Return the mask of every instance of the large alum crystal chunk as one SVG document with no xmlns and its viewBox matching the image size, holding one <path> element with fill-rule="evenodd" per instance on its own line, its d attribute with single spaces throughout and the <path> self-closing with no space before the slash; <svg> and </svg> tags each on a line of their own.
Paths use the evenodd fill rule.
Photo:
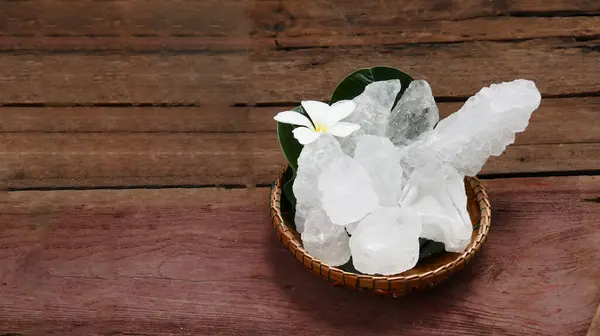
<svg viewBox="0 0 600 336">
<path fill-rule="evenodd" d="M 418 260 L 420 247 L 418 239 L 421 233 L 421 222 L 420 217 L 408 208 L 390 207 L 379 207 L 362 220 L 350 239 L 350 247 L 352 254 L 354 266 L 358 271 L 369 274 L 377 274 L 388 275 L 400 273 L 413 268 Z"/>
<path fill-rule="evenodd" d="M 374 82 L 366 86 L 364 92 L 353 99 L 356 105 L 355 111 L 343 121 L 359 124 L 361 128 L 347 137 L 339 139 L 345 152 L 350 155 L 353 155 L 356 143 L 361 136 L 367 134 L 381 136 L 385 135 L 390 115 L 395 99 L 401 88 L 401 84 L 399 80 L 396 79 L 392 80 Z"/>
<path fill-rule="evenodd" d="M 515 81 L 492 85 L 482 89 L 474 96 L 468 99 L 461 109 L 438 123 L 435 129 L 422 136 L 419 140 L 401 149 L 404 153 L 404 161 L 413 161 L 410 165 L 415 166 L 429 160 L 431 155 L 435 155 L 441 160 L 456 168 L 461 174 L 472 176 L 476 175 L 491 155 L 500 155 L 508 145 L 514 142 L 516 133 L 524 130 L 533 111 L 538 108 L 541 100 L 541 96 L 533 81 L 520 79 Z"/>
<path fill-rule="evenodd" d="M 378 198 L 373 187 L 371 179 L 368 173 L 362 165 L 349 156 L 344 155 L 335 159 L 321 174 L 318 183 L 319 189 L 322 196 L 321 201 L 324 209 L 331 220 L 335 224 L 344 226 L 353 222 L 358 221 L 373 210 L 378 205 Z"/>
<path fill-rule="evenodd" d="M 304 226 L 304 222 L 308 216 L 310 210 L 315 207 L 320 207 L 320 192 L 318 186 L 318 180 L 321 173 L 329 164 L 343 154 L 340 144 L 337 139 L 330 134 L 324 134 L 315 141 L 304 146 L 298 159 L 298 167 L 295 180 L 293 186 L 293 191 L 297 201 L 296 205 L 295 222 L 298 233 L 302 233 Z"/>
<path fill-rule="evenodd" d="M 470 242 L 473 229 L 467 209 L 467 198 L 464 187 L 463 176 L 452 167 L 430 161 L 426 165 L 417 167 L 413 172 L 407 184 L 403 198 L 401 202 L 402 207 L 408 207 L 420 215 L 423 227 L 421 237 L 444 243 L 446 251 L 460 253 L 464 251 Z"/>
<path fill-rule="evenodd" d="M 306 220 L 304 230 L 301 235 L 301 238 L 305 249 L 313 256 L 320 259 L 331 266 L 338 266 L 344 264 L 349 261 L 351 255 L 349 247 L 349 238 L 345 231 L 344 227 L 332 223 L 324 210 L 319 207 L 315 207 L 310 212 Z"/>
<path fill-rule="evenodd" d="M 384 206 L 397 206 L 404 182 L 403 171 L 400 165 L 397 151 L 391 141 L 386 137 L 380 137 L 372 135 L 365 135 L 359 138 L 355 153 L 355 158 L 368 172 L 379 200 L 379 205 Z"/>
<path fill-rule="evenodd" d="M 399 146 L 405 145 L 417 138 L 423 133 L 432 130 L 439 119 L 439 113 L 429 84 L 424 80 L 415 80 L 411 82 L 394 108 L 391 113 L 389 123 L 386 134 L 391 140 L 394 145 Z"/>
<path fill-rule="evenodd" d="M 445 160 L 449 162 L 463 174 L 473 176 L 479 172 L 489 156 L 501 154 L 505 148 L 515 141 L 515 133 L 524 131 L 527 126 L 532 112 L 540 106 L 541 96 L 533 81 L 520 79 L 515 81 L 498 84 L 493 84 L 480 90 L 476 95 L 470 98 L 460 110 L 440 122 L 436 129 L 438 136 L 437 143 Z"/>
</svg>

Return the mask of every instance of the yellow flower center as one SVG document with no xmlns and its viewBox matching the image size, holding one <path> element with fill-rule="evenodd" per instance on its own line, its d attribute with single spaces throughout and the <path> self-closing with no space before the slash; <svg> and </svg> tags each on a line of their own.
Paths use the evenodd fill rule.
<svg viewBox="0 0 600 336">
<path fill-rule="evenodd" d="M 321 124 L 317 124 L 315 127 L 315 131 L 321 133 L 326 133 L 327 131 L 327 126 Z"/>
</svg>

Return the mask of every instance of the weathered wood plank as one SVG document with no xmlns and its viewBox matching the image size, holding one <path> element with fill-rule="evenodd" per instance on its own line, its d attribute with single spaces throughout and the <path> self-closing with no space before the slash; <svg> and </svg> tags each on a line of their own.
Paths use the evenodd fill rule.
<svg viewBox="0 0 600 336">
<path fill-rule="evenodd" d="M 164 52 L 194 52 L 199 53 L 235 51 L 240 52 L 247 51 L 254 47 L 276 47 L 274 40 L 263 39 L 251 41 L 247 38 L 196 37 L 179 36 L 165 37 L 142 37 L 138 36 L 128 37 L 77 37 L 12 37 L 0 36 L 0 51 L 7 52 L 49 53 L 54 52 L 86 52 L 121 53 L 130 51 L 159 53 Z"/>
<path fill-rule="evenodd" d="M 325 5 L 320 2 L 305 2 L 283 1 L 277 9 L 252 19 L 256 30 L 255 39 L 271 37 L 282 47 L 340 46 L 421 43 L 443 43 L 478 40 L 518 40 L 551 37 L 597 37 L 600 32 L 600 16 L 561 17 L 558 12 L 556 17 L 531 17 L 491 16 L 495 10 L 490 8 L 491 2 L 487 2 L 490 11 L 479 12 L 479 8 L 469 8 L 463 13 L 450 10 L 438 10 L 444 5 L 439 2 L 415 1 L 416 6 L 438 6 L 433 11 L 429 8 L 422 11 L 406 9 L 410 4 L 395 2 L 389 6 L 383 5 L 378 2 L 349 7 L 350 2 L 340 2 L 340 8 Z M 495 15 L 504 15 L 509 13 L 500 11 Z M 600 15 L 600 6 L 595 5 L 596 9 Z M 470 5 L 468 1 L 457 6 Z M 275 31 L 270 27 L 277 27 Z"/>
<path fill-rule="evenodd" d="M 226 102 L 244 102 L 251 101 L 252 76 L 252 66 L 249 55 L 239 54 L 161 55 L 129 55 L 125 52 L 118 55 L 89 55 L 71 54 L 49 55 L 0 55 L 0 92 L 0 100 L 3 104 L 18 103 L 45 103 L 68 104 L 103 103 L 131 103 L 184 104 Z"/>
<path fill-rule="evenodd" d="M 599 210 L 600 180 L 597 176 L 552 178 L 507 179 L 487 181 L 493 212 L 493 229 L 487 244 L 473 265 L 437 289 L 399 300 L 384 300 L 373 295 L 332 287 L 308 272 L 276 241 L 268 218 L 266 189 L 246 190 L 197 189 L 17 192 L 2 195 L 0 205 L 0 331 L 40 335 L 122 334 L 134 332 L 150 335 L 266 334 L 333 335 L 471 335 L 492 334 L 511 335 L 538 334 L 581 335 L 586 331 L 600 299 L 600 229 L 597 217 Z"/>
<path fill-rule="evenodd" d="M 10 188 L 82 187 L 152 185 L 159 186 L 179 185 L 242 184 L 269 184 L 285 161 L 277 143 L 272 117 L 276 112 L 286 108 L 226 107 L 215 106 L 210 108 L 4 108 L 0 109 L 0 151 L 6 171 L 6 184 Z M 572 99 L 545 99 L 538 111 L 534 113 L 529 128 L 517 136 L 515 145 L 511 147 L 500 157 L 490 159 L 482 174 L 576 171 L 595 170 L 600 166 L 600 117 L 600 99 L 595 97 Z M 461 103 L 441 103 L 441 116 L 447 115 L 460 107 Z"/>
<path fill-rule="evenodd" d="M 593 23 L 597 18 L 583 16 L 600 12 L 600 6 L 596 3 L 582 0 L 574 1 L 533 0 L 514 2 L 492 2 L 481 0 L 472 0 L 457 2 L 446 1 L 402 3 L 390 0 L 367 3 L 356 1 L 329 1 L 324 3 L 317 1 L 270 1 L 250 0 L 193 2 L 177 0 L 167 2 L 155 0 L 105 1 L 82 0 L 65 5 L 58 0 L 34 1 L 4 1 L 0 2 L 3 10 L 0 14 L 0 35 L 22 38 L 25 42 L 27 37 L 45 37 L 56 38 L 82 36 L 95 37 L 119 37 L 131 36 L 146 37 L 189 36 L 227 39 L 229 44 L 247 44 L 249 35 L 255 38 L 276 36 L 280 38 L 309 35 L 328 36 L 377 35 L 386 32 L 394 43 L 448 41 L 481 38 L 485 39 L 528 38 L 544 36 L 585 36 L 598 28 Z M 329 39 L 330 43 L 348 43 L 349 40 Z M 474 24 L 478 26 L 478 31 L 472 38 L 473 30 L 468 28 Z M 527 18 L 511 18 L 506 15 L 521 15 Z M 570 15 L 579 17 L 552 18 Z M 499 35 L 488 37 L 485 32 Z M 398 40 L 401 35 L 409 38 Z M 213 40 L 205 40 L 209 45 Z M 397 32 L 399 36 L 391 36 Z"/>
<path fill-rule="evenodd" d="M 276 112 L 286 108 L 216 107 L 206 108 L 0 108 L 0 154 L 7 169 L 6 180 L 8 188 L 82 187 L 152 185 L 159 186 L 179 185 L 242 184 L 269 184 L 285 161 L 277 144 L 272 117 Z M 600 166 L 600 117 L 600 99 L 595 97 L 581 99 L 546 99 L 539 110 L 535 112 L 527 131 L 518 135 L 515 146 L 510 147 L 502 156 L 490 159 L 482 174 L 573 171 L 594 170 Z M 461 103 L 441 103 L 441 116 L 447 115 L 460 107 Z"/>
<path fill-rule="evenodd" d="M 353 25 L 349 27 L 314 27 L 309 24 L 305 27 L 294 27 L 276 35 L 277 44 L 281 47 L 288 48 L 319 46 L 340 46 L 385 45 L 415 43 L 448 43 L 477 40 L 486 41 L 520 40 L 551 37 L 575 37 L 582 38 L 600 36 L 600 16 L 596 17 L 574 18 L 573 17 L 561 18 L 500 17 L 488 18 L 479 18 L 462 21 L 417 22 L 403 21 L 403 25 L 373 26 Z"/>
<path fill-rule="evenodd" d="M 539 38 L 558 37 L 586 39 L 600 36 L 600 15 L 593 17 L 545 17 L 541 18 L 521 17 L 489 17 L 455 21 L 407 21 L 400 19 L 389 22 L 374 21 L 367 25 L 330 26 L 336 20 L 326 20 L 318 25 L 308 20 L 296 26 L 297 18 L 287 27 L 275 18 L 271 21 L 259 23 L 265 27 L 260 27 L 235 35 L 218 36 L 188 35 L 170 35 L 163 33 L 159 35 L 74 36 L 4 36 L 0 35 L 0 50 L 7 51 L 121 51 L 125 50 L 146 51 L 163 51 L 242 50 L 257 48 L 283 48 L 378 45 L 388 45 L 414 43 L 449 43 L 478 40 L 483 41 L 512 41 Z M 272 29 L 279 24 L 283 26 L 276 31 Z M 367 12 L 364 16 L 371 17 Z M 473 30 L 473 25 L 479 29 Z"/>
<path fill-rule="evenodd" d="M 398 67 L 418 78 L 428 78 L 436 95 L 444 97 L 467 97 L 490 83 L 522 77 L 535 80 L 543 94 L 552 96 L 598 94 L 598 79 L 591 69 L 599 68 L 598 45 L 600 40 L 584 41 L 547 39 L 519 42 L 475 42 L 378 47 L 348 48 L 316 48 L 293 50 L 256 50 L 251 54 L 237 52 L 186 54 L 80 54 L 76 53 L 31 55 L 0 54 L 0 99 L 4 104 L 41 103 L 65 104 L 80 103 L 147 103 L 212 104 L 216 101 L 234 103 L 265 103 L 299 101 L 305 99 L 325 100 L 344 77 L 357 68 L 382 64 Z"/>
<path fill-rule="evenodd" d="M 193 1 L 179 0 L 162 1 L 158 0 L 101 1 L 87 0 L 67 2 L 59 0 L 16 1 L 2 0 L 0 4 L 2 10 L 0 14 L 0 35 L 9 36 L 47 36 L 51 37 L 76 36 L 100 37 L 105 36 L 166 36 L 189 35 L 209 37 L 225 37 L 240 38 L 248 35 L 250 28 L 245 9 L 251 1 L 239 0 L 230 0 L 226 1 L 214 0 Z"/>
<path fill-rule="evenodd" d="M 597 2 L 584 0 L 579 1 L 557 0 L 494 1 L 480 0 L 469 0 L 457 2 L 451 0 L 398 2 L 391 0 L 386 0 L 367 3 L 359 0 L 335 0 L 324 3 L 317 1 L 309 1 L 301 3 L 293 0 L 284 0 L 280 1 L 270 1 L 277 3 L 277 7 L 282 16 L 293 16 L 289 19 L 295 20 L 297 24 L 316 25 L 322 25 L 327 21 L 332 21 L 329 25 L 337 25 L 342 26 L 379 24 L 403 20 L 411 22 L 425 21 L 464 20 L 483 17 L 506 16 L 541 17 L 582 15 L 593 15 L 600 11 L 600 6 Z"/>
<path fill-rule="evenodd" d="M 158 108 L 154 107 L 39 107 L 28 108 L 8 107 L 0 108 L 0 132 L 76 132 L 87 133 L 102 132 L 145 133 L 161 132 L 165 133 L 226 132 L 274 132 L 276 125 L 272 118 L 276 113 L 292 107 L 248 107 L 206 106 L 197 107 Z M 527 131 L 517 135 L 516 144 L 556 144 L 565 143 L 600 142 L 600 97 L 544 99 L 539 109 L 533 114 Z M 440 115 L 444 117 L 459 109 L 463 103 L 439 103 Z"/>
<path fill-rule="evenodd" d="M 12 133 L 0 134 L 0 155 L 8 170 L 7 184 L 9 189 L 65 187 L 125 186 L 146 185 L 152 186 L 233 184 L 250 185 L 271 183 L 285 162 L 274 132 L 254 133 L 206 133 L 190 134 L 136 133 L 132 134 L 62 133 L 55 134 L 39 133 Z M 569 172 L 597 170 L 600 165 L 600 143 L 574 143 L 576 144 L 523 145 L 511 146 L 499 157 L 490 158 L 481 173 L 486 174 L 548 172 Z"/>
<path fill-rule="evenodd" d="M 154 134 L 120 134 L 116 135 L 90 134 L 0 134 L 0 156 L 9 169 L 8 187 L 13 188 L 65 186 L 108 186 L 205 184 L 231 184 L 252 185 L 271 182 L 284 161 L 274 132 L 262 133 Z"/>
<path fill-rule="evenodd" d="M 293 107 L 237 107 L 212 105 L 200 107 L 29 107 L 25 108 L 17 107 L 0 107 L 0 132 L 115 132 L 135 133 L 142 132 L 166 132 L 173 133 L 214 132 L 254 132 L 267 131 L 272 132 L 276 130 L 276 124 L 273 118 L 277 112 L 284 111 Z M 593 107 L 584 105 L 578 110 L 586 110 Z M 596 103 L 600 111 L 600 97 Z M 587 117 L 583 117 L 582 122 L 587 121 Z"/>
<path fill-rule="evenodd" d="M 486 164 L 480 174 L 517 173 L 542 172 L 572 172 L 592 170 L 597 170 L 600 165 L 600 144 L 596 143 L 588 144 L 580 144 L 529 145 L 517 146 L 510 146 L 500 157 L 491 157 Z"/>
<path fill-rule="evenodd" d="M 256 101 L 297 101 L 308 98 L 327 99 L 338 82 L 357 68 L 386 65 L 401 69 L 417 78 L 428 79 L 436 96 L 447 97 L 467 97 L 491 83 L 522 78 L 534 80 L 543 94 L 547 96 L 598 94 L 598 77 L 588 69 L 600 67 L 600 58 L 597 51 L 599 40 L 581 42 L 557 39 L 547 39 L 518 42 L 470 42 L 451 44 L 440 44 L 406 45 L 381 47 L 343 48 L 317 48 L 289 50 L 282 54 L 276 51 L 267 51 L 255 54 L 253 65 L 254 73 L 262 75 L 255 81 L 264 90 L 255 94 Z M 312 84 L 295 86 L 294 82 Z"/>
</svg>

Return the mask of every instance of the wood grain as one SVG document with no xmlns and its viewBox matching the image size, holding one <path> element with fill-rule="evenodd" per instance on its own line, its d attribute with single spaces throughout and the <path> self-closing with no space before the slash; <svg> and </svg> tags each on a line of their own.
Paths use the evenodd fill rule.
<svg viewBox="0 0 600 336">
<path fill-rule="evenodd" d="M 303 269 L 275 238 L 269 223 L 267 189 L 200 189 L 13 192 L 4 195 L 0 204 L 0 297 L 0 331 L 39 335 L 124 334 L 135 332 L 151 335 L 245 334 L 398 335 L 479 335 L 484 334 L 511 335 L 581 335 L 586 331 L 600 299 L 600 229 L 598 221 L 600 177 L 564 177 L 492 180 L 486 182 L 492 204 L 493 229 L 481 255 L 464 273 L 433 291 L 395 301 L 332 287 Z"/>
<path fill-rule="evenodd" d="M 299 2 L 291 0 L 274 2 L 273 9 L 267 10 L 263 5 L 251 19 L 255 28 L 254 38 L 275 38 L 281 47 L 294 47 L 420 43 L 441 43 L 478 40 L 515 40 L 548 37 L 597 37 L 599 32 L 598 17 L 590 16 L 600 12 L 600 5 L 588 3 L 551 3 L 547 1 L 504 2 L 472 1 L 453 2 L 449 1 L 415 1 L 411 2 L 381 1 L 367 3 L 356 1 L 333 1 L 329 2 L 311 1 Z M 577 11 L 577 17 L 570 17 L 570 11 Z"/>
<path fill-rule="evenodd" d="M 470 42 L 450 44 L 412 44 L 384 47 L 334 48 L 286 50 L 284 55 L 277 51 L 266 51 L 256 55 L 253 64 L 254 74 L 261 74 L 259 82 L 264 90 L 254 96 L 257 101 L 299 101 L 308 97 L 325 101 L 339 81 L 358 68 L 369 67 L 375 64 L 392 66 L 401 69 L 417 78 L 425 78 L 430 84 L 436 97 L 468 97 L 490 83 L 523 78 L 534 80 L 544 96 L 598 95 L 598 77 L 589 73 L 589 69 L 597 68 L 600 64 L 596 49 L 600 40 L 580 42 L 561 39 L 542 39 L 521 42 Z M 311 82 L 310 86 L 292 84 L 296 82 L 301 83 Z M 282 87 L 282 81 L 290 86 Z M 286 72 L 291 75 L 282 77 Z"/>
<path fill-rule="evenodd" d="M 0 132 L 12 133 L 21 132 L 42 132 L 111 133 L 115 132 L 132 133 L 146 133 L 163 132 L 168 133 L 223 132 L 259 132 L 263 131 L 274 132 L 276 128 L 276 124 L 273 118 L 277 113 L 294 107 L 233 107 L 225 105 L 213 105 L 198 107 L 54 107 L 6 107 L 0 108 Z M 591 105 L 584 104 L 575 110 L 584 114 L 578 118 L 588 122 L 588 115 L 592 116 L 596 108 L 600 109 L 600 99 L 592 98 Z M 552 113 L 559 112 L 553 109 Z"/>
<path fill-rule="evenodd" d="M 179 55 L 91 55 L 56 54 L 48 55 L 0 55 L 0 92 L 0 100 L 3 104 L 20 103 L 45 103 L 68 104 L 105 103 L 140 103 L 175 104 L 213 103 L 221 101 L 233 102 L 237 101 L 246 102 L 252 100 L 248 90 L 251 71 L 250 58 L 241 54 Z"/>
<path fill-rule="evenodd" d="M 235 35 L 215 36 L 206 36 L 199 34 L 177 34 L 165 32 L 158 34 L 85 35 L 5 36 L 0 35 L 0 50 L 4 51 L 33 52 L 102 51 L 120 52 L 124 51 L 151 52 L 176 51 L 184 52 L 242 50 L 257 48 L 300 48 L 342 46 L 387 45 L 414 43 L 451 43 L 476 40 L 485 41 L 514 41 L 538 38 L 559 37 L 583 39 L 593 39 L 600 36 L 600 17 L 550 17 L 546 18 L 514 17 L 489 17 L 455 21 L 407 21 L 399 19 L 381 26 L 375 24 L 380 22 L 375 21 L 368 25 L 330 26 L 336 20 L 328 20 L 315 27 L 309 20 L 298 27 L 292 23 L 288 23 L 289 27 L 276 18 L 266 22 L 252 23 L 264 25 Z M 473 30 L 472 26 L 477 26 L 478 30 Z"/>
<path fill-rule="evenodd" d="M 548 1 L 492 2 L 477 0 L 454 2 L 444 0 L 433 2 L 417 1 L 406 3 L 389 0 L 366 4 L 358 1 L 269 1 L 249 0 L 192 2 L 180 0 L 166 2 L 157 0 L 101 1 L 82 0 L 63 7 L 58 0 L 5 2 L 1 2 L 3 11 L 0 15 L 0 36 L 9 37 L 0 40 L 1 49 L 76 49 L 125 47 L 125 41 L 132 43 L 126 48 L 143 49 L 162 47 L 171 48 L 233 48 L 248 47 L 250 43 L 275 37 L 282 46 L 343 45 L 394 43 L 467 41 L 477 39 L 489 40 L 526 39 L 544 37 L 586 37 L 599 35 L 598 18 L 590 15 L 600 12 L 600 5 L 586 1 Z M 189 39 L 188 44 L 177 38 Z M 474 25 L 479 28 L 475 31 L 470 28 Z"/>
<path fill-rule="evenodd" d="M 251 1 L 237 0 L 226 1 L 212 0 L 195 1 L 177 0 L 162 1 L 158 0 L 103 1 L 85 0 L 65 3 L 61 0 L 43 0 L 19 1 L 1 0 L 0 27 L 0 34 L 6 36 L 32 36 L 43 37 L 86 36 L 90 37 L 115 36 L 140 36 L 140 37 L 189 35 L 209 37 L 219 37 L 230 36 L 239 38 L 247 34 L 250 29 L 245 11 Z"/>
<path fill-rule="evenodd" d="M 427 78 L 437 97 L 467 97 L 490 83 L 521 78 L 534 79 L 545 96 L 598 95 L 598 79 L 590 70 L 600 66 L 597 48 L 600 40 L 579 42 L 569 40 L 547 39 L 519 42 L 467 42 L 463 43 L 380 47 L 279 50 L 259 50 L 250 55 L 242 53 L 157 54 L 51 54 L 32 55 L 0 54 L 0 101 L 6 104 L 45 103 L 58 104 L 117 103 L 198 104 L 210 105 L 216 102 L 232 104 L 291 102 L 307 99 L 326 100 L 338 82 L 355 69 L 376 64 L 398 67 L 418 78 Z"/>
<path fill-rule="evenodd" d="M 483 0 L 469 0 L 458 2 L 447 0 L 433 2 L 419 1 L 404 3 L 388 0 L 367 3 L 355 0 L 335 0 L 326 2 L 308 1 L 301 3 L 291 0 L 232 0 L 228 1 L 208 0 L 193 2 L 182 0 L 172 0 L 168 2 L 157 0 L 104 1 L 83 0 L 71 3 L 67 6 L 60 0 L 17 1 L 4 0 L 0 2 L 3 10 L 0 14 L 0 32 L 4 35 L 60 35 L 79 36 L 92 35 L 96 36 L 111 35 L 191 35 L 218 36 L 245 34 L 249 31 L 240 21 L 248 17 L 258 24 L 260 20 L 271 21 L 274 15 L 293 17 L 296 22 L 315 25 L 328 21 L 332 24 L 349 23 L 368 25 L 376 21 L 385 23 L 392 21 L 423 21 L 464 20 L 473 18 L 512 15 L 547 16 L 559 16 L 592 14 L 600 11 L 600 5 L 592 1 L 582 0 L 571 1 L 529 0 L 514 2 L 491 2 Z M 274 33 L 281 27 L 270 27 Z"/>
<path fill-rule="evenodd" d="M 458 2 L 450 0 L 432 1 L 413 1 L 401 3 L 390 0 L 367 2 L 359 0 L 333 0 L 328 2 L 310 1 L 299 3 L 293 0 L 272 1 L 278 3 L 281 12 L 292 13 L 298 22 L 305 22 L 322 23 L 328 20 L 335 21 L 331 24 L 343 22 L 355 23 L 361 25 L 368 25 L 374 22 L 386 23 L 394 20 L 415 21 L 457 21 L 483 17 L 504 16 L 541 17 L 580 15 L 592 15 L 600 11 L 600 5 L 596 2 L 584 0 L 571 1 L 567 0 L 540 0 L 506 1 L 467 0 Z"/>
<path fill-rule="evenodd" d="M 250 185 L 270 183 L 285 161 L 276 139 L 274 115 L 287 107 L 212 107 L 153 108 L 149 107 L 127 108 L 122 107 L 64 108 L 4 108 L 0 110 L 0 151 L 7 169 L 6 180 L 10 188 L 33 188 L 155 185 L 153 186 L 232 184 Z M 572 99 L 546 99 L 534 114 L 527 130 L 517 135 L 515 144 L 500 157 L 491 158 L 483 170 L 484 174 L 547 172 L 567 172 L 595 170 L 600 166 L 600 97 Z M 444 117 L 459 108 L 462 103 L 440 103 L 440 114 Z"/>
<path fill-rule="evenodd" d="M 12 189 L 129 186 L 152 186 L 157 187 L 175 185 L 259 185 L 270 184 L 286 161 L 281 152 L 274 133 L 206 134 L 193 135 L 163 134 L 117 134 L 110 136 L 95 134 L 25 134 L 16 135 L 10 134 L 0 135 L 0 154 L 8 169 L 7 186 Z M 552 172 L 573 173 L 598 169 L 600 161 L 600 143 L 586 144 L 523 145 L 509 147 L 501 157 L 491 157 L 480 174 Z"/>
<path fill-rule="evenodd" d="M 557 37 L 597 38 L 600 34 L 600 17 L 587 17 L 581 18 L 563 17 L 541 18 L 517 17 L 494 17 L 490 18 L 479 18 L 457 21 L 433 21 L 415 22 L 395 19 L 404 24 L 375 21 L 371 26 L 357 25 L 332 27 L 327 25 L 322 27 L 316 27 L 309 22 L 301 22 L 307 27 L 292 27 L 275 35 L 277 45 L 282 48 L 294 48 L 318 46 L 341 46 L 386 45 L 416 43 L 451 43 L 476 40 L 483 41 L 514 41 L 538 38 Z M 327 20 L 324 24 L 332 22 Z"/>
<path fill-rule="evenodd" d="M 275 133 L 209 133 L 196 135 L 184 134 L 120 134 L 109 136 L 98 134 L 43 134 L 0 134 L 0 154 L 11 172 L 8 179 L 9 188 L 46 187 L 124 186 L 145 185 L 163 186 L 189 184 L 197 185 L 216 184 L 231 184 L 252 185 L 271 182 L 284 162 Z"/>
<path fill-rule="evenodd" d="M 262 132 L 275 132 L 276 125 L 272 118 L 277 113 L 291 108 L 294 106 L 268 107 L 235 107 L 212 105 L 214 106 L 165 108 L 155 107 L 7 107 L 0 109 L 0 132 L 12 133 L 23 132 L 64 133 L 68 132 L 85 133 L 197 133 Z M 600 97 L 544 99 L 540 107 L 533 115 L 526 131 L 517 135 L 516 144 L 548 144 L 594 142 L 600 142 Z M 438 103 L 441 119 L 456 111 L 462 106 L 463 102 L 449 103 Z"/>
</svg>

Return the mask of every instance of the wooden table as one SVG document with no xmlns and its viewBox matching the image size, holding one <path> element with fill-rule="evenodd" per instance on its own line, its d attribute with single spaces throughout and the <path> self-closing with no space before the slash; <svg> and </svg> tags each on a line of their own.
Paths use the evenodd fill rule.
<svg viewBox="0 0 600 336">
<path fill-rule="evenodd" d="M 600 2 L 585 0 L 462 1 L 254 0 L 134 0 L 122 1 L 0 0 L 0 171 L 4 190 L 0 197 L 0 335 L 570 335 L 585 335 L 600 300 Z M 268 186 L 285 161 L 277 145 L 273 115 L 306 99 L 326 100 L 338 81 L 357 67 L 392 65 L 431 83 L 443 117 L 458 109 L 466 98 L 492 82 L 522 78 L 535 80 L 544 98 L 529 127 L 501 157 L 490 159 L 482 172 L 493 208 L 491 237 L 473 266 L 435 290 L 395 300 L 333 287 L 303 269 L 274 237 L 268 214 Z"/>
</svg>

